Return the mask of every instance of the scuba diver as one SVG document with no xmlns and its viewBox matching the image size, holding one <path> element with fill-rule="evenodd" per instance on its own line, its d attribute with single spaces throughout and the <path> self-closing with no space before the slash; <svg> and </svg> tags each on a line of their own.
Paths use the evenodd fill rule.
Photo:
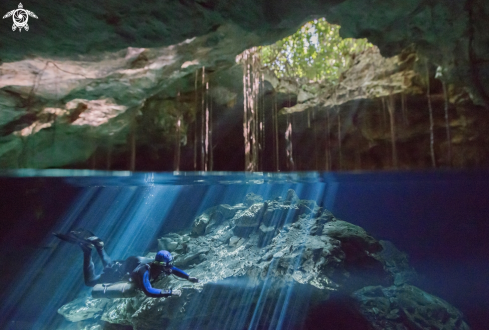
<svg viewBox="0 0 489 330">
<path fill-rule="evenodd" d="M 104 242 L 90 231 L 83 229 L 77 229 L 68 234 L 52 233 L 57 237 L 64 241 L 77 244 L 82 248 L 84 257 L 83 260 L 83 269 L 84 281 L 87 286 L 93 287 L 92 294 L 93 298 L 127 298 L 137 295 L 137 289 L 141 290 L 149 297 L 157 298 L 181 295 L 181 290 L 173 289 L 162 290 L 152 287 L 152 283 L 158 280 L 161 275 L 167 276 L 171 274 L 197 284 L 198 279 L 173 266 L 173 258 L 170 252 L 161 249 L 156 255 L 154 259 L 150 258 L 132 256 L 122 261 L 112 261 L 104 248 Z M 95 275 L 94 266 L 91 255 L 94 247 L 102 261 L 104 268 L 101 274 Z"/>
</svg>

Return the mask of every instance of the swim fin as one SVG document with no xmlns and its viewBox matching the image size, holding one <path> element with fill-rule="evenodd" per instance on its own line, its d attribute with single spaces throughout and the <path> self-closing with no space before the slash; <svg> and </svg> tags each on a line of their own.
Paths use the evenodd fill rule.
<svg viewBox="0 0 489 330">
<path fill-rule="evenodd" d="M 94 235 L 93 233 L 87 230 L 83 229 L 76 229 L 67 234 L 57 233 L 53 233 L 53 235 L 64 241 L 75 244 L 81 244 L 87 247 L 91 248 L 95 247 L 99 248 L 103 248 L 104 244 L 102 240 Z"/>
</svg>

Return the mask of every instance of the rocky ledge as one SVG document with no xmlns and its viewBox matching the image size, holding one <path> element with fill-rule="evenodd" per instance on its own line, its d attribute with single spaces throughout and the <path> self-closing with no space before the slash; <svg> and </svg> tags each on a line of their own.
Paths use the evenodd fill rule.
<svg viewBox="0 0 489 330">
<path fill-rule="evenodd" d="M 157 299 L 148 298 L 142 293 L 131 299 L 93 299 L 89 297 L 80 298 L 61 307 L 58 311 L 78 329 L 126 329 L 129 325 L 138 330 L 161 329 L 239 329 L 243 328 L 322 329 L 326 323 L 333 329 L 353 328 L 360 329 L 469 329 L 460 312 L 445 301 L 427 293 L 408 283 L 417 275 L 409 265 L 407 255 L 401 252 L 390 242 L 376 240 L 360 227 L 338 219 L 329 211 L 318 206 L 313 200 L 300 200 L 293 190 L 289 190 L 286 196 L 265 200 L 260 195 L 248 194 L 244 202 L 233 206 L 224 204 L 212 207 L 196 218 L 191 227 L 185 232 L 168 234 L 158 240 L 159 249 L 169 249 L 175 257 L 175 264 L 201 280 L 195 284 L 172 277 L 167 277 L 155 284 L 155 287 L 181 289 L 183 296 Z"/>
</svg>

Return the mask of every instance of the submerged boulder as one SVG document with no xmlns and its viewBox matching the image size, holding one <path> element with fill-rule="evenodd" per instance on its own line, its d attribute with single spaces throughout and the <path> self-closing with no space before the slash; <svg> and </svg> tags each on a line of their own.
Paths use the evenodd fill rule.
<svg viewBox="0 0 489 330">
<path fill-rule="evenodd" d="M 95 319 L 99 318 L 105 310 L 107 303 L 112 302 L 107 299 L 93 299 L 87 297 L 79 298 L 61 307 L 57 312 L 62 315 L 69 321 L 73 322 L 77 322 L 89 319 Z"/>
<path fill-rule="evenodd" d="M 464 322 L 462 313 L 442 299 L 429 294 L 418 288 L 407 284 L 399 286 L 381 287 L 366 287 L 352 294 L 359 302 L 360 310 L 371 323 L 374 329 L 382 330 L 387 329 L 458 329 L 462 330 L 469 329 L 468 325 Z"/>
<path fill-rule="evenodd" d="M 222 204 L 208 209 L 194 221 L 192 227 L 191 232 L 193 236 L 198 236 L 203 235 L 209 232 L 213 226 L 220 224 L 224 221 L 233 218 L 237 212 L 246 208 L 243 204 L 232 206 L 226 204 Z"/>
</svg>

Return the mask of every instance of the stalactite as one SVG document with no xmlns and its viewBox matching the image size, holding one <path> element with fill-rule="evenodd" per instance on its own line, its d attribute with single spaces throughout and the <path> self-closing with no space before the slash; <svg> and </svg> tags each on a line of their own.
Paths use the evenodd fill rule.
<svg viewBox="0 0 489 330">
<path fill-rule="evenodd" d="M 96 169 L 96 151 L 97 153 L 96 143 L 93 143 L 94 141 L 93 137 L 92 140 L 92 144 L 96 146 L 94 146 L 94 151 L 91 156 L 90 160 L 91 162 L 91 169 L 94 170 Z M 92 131 L 92 129 L 89 130 Z"/>
<path fill-rule="evenodd" d="M 194 142 L 193 146 L 194 148 L 193 152 L 194 152 L 193 156 L 194 166 L 194 171 L 198 170 L 197 169 L 197 121 L 198 115 L 197 117 L 198 111 L 198 91 L 197 87 L 198 77 L 198 70 L 196 70 L 195 75 L 195 83 L 194 87 L 195 95 L 195 109 L 194 130 Z"/>
<path fill-rule="evenodd" d="M 291 115 L 287 114 L 287 128 L 285 132 L 286 149 L 287 165 L 287 169 L 291 171 L 293 171 L 295 168 L 293 157 L 292 133 L 292 124 L 290 120 L 290 116 Z"/>
<path fill-rule="evenodd" d="M 209 107 L 209 153 L 209 170 L 213 172 L 213 149 L 214 149 L 212 137 L 213 129 L 213 119 L 212 121 L 213 115 L 213 103 L 211 98 L 210 97 L 209 102 L 210 106 Z"/>
<path fill-rule="evenodd" d="M 334 97 L 334 107 L 336 111 L 337 115 L 338 127 L 338 141 L 339 161 L 339 169 L 341 170 L 343 166 L 342 144 L 341 129 L 341 122 L 340 109 L 337 105 L 337 101 L 336 96 L 337 98 L 336 91 L 335 90 Z"/>
<path fill-rule="evenodd" d="M 52 138 L 52 145 L 54 150 L 54 154 L 57 154 L 57 145 L 56 141 L 57 125 L 56 119 L 58 114 L 54 113 L 49 117 L 53 116 L 52 117 L 52 133 L 53 131 Z M 57 66 L 55 66 L 56 70 L 55 81 L 56 97 L 55 95 L 56 102 L 59 102 L 59 83 L 58 79 L 59 69 Z"/>
<path fill-rule="evenodd" d="M 337 111 L 338 127 L 338 140 L 339 158 L 339 169 L 341 170 L 343 166 L 342 146 L 341 129 L 341 119 L 340 112 L 339 108 L 335 105 Z"/>
<path fill-rule="evenodd" d="M 112 165 L 112 154 L 113 148 L 112 137 L 109 136 L 108 147 L 107 157 L 106 162 L 106 170 L 110 170 Z"/>
<path fill-rule="evenodd" d="M 252 171 L 258 171 L 258 143 L 259 145 L 258 136 L 258 122 L 259 118 L 258 113 L 258 103 L 257 94 L 259 82 L 259 75 L 256 69 L 256 53 L 253 47 L 251 55 L 251 68 L 250 77 L 252 84 L 251 90 L 252 94 L 251 101 L 251 107 L 250 107 L 252 122 L 252 145 L 253 149 L 252 156 Z"/>
<path fill-rule="evenodd" d="M 356 151 L 355 157 L 356 155 L 355 164 L 355 169 L 357 170 L 361 170 L 362 168 L 361 152 L 359 150 L 357 153 Z"/>
<path fill-rule="evenodd" d="M 181 130 L 181 116 L 179 107 L 180 101 L 180 92 L 178 92 L 177 95 L 176 110 L 177 114 L 176 129 L 175 139 L 174 162 L 174 171 L 179 171 L 180 161 L 180 153 L 181 151 L 180 146 L 181 136 L 180 138 Z"/>
<path fill-rule="evenodd" d="M 317 131 L 317 124 L 315 120 L 315 114 L 317 107 L 317 106 L 313 108 L 312 116 L 313 120 L 313 126 L 314 144 L 314 151 L 315 165 L 315 169 L 316 171 L 319 170 L 318 159 L 318 150 Z"/>
<path fill-rule="evenodd" d="M 251 166 L 252 166 L 251 161 L 251 146 L 250 139 L 249 116 L 248 112 L 250 95 L 249 94 L 249 88 L 248 84 L 249 80 L 249 70 L 248 55 L 248 51 L 244 51 L 242 57 L 243 55 L 243 90 L 244 102 L 243 125 L 243 132 L 245 148 L 245 171 L 252 171 Z"/>
<path fill-rule="evenodd" d="M 286 154 L 287 164 L 287 168 L 289 171 L 293 171 L 295 167 L 294 165 L 292 145 L 292 124 L 290 118 L 290 114 L 287 114 L 287 128 L 285 132 Z M 288 97 L 288 107 L 291 107 L 291 96 L 289 92 Z"/>
<path fill-rule="evenodd" d="M 406 96 L 404 92 L 402 92 L 401 95 L 401 102 L 402 110 L 403 122 L 405 126 L 409 125 L 407 113 L 406 98 Z"/>
<path fill-rule="evenodd" d="M 278 94 L 274 93 L 273 113 L 274 123 L 274 131 L 275 151 L 275 157 L 276 171 L 278 172 L 280 171 L 279 156 L 279 144 L 278 123 L 278 110 L 277 99 L 277 95 Z"/>
<path fill-rule="evenodd" d="M 97 146 L 98 144 L 95 135 L 93 127 L 94 126 L 90 126 L 89 133 L 90 141 L 92 145 L 94 152 L 92 153 L 91 160 L 91 166 L 92 170 L 95 170 L 96 168 L 96 156 L 98 147 Z"/>
<path fill-rule="evenodd" d="M 130 152 L 130 156 L 129 171 L 135 171 L 136 156 L 136 152 L 135 133 L 135 126 L 133 122 L 131 125 L 131 131 L 129 135 Z"/>
<path fill-rule="evenodd" d="M 249 83 L 250 93 L 249 106 L 250 104 L 249 111 L 250 125 L 251 133 L 250 131 L 251 151 L 251 158 L 250 171 L 256 171 L 256 165 L 255 161 L 256 155 L 256 142 L 257 144 L 256 135 L 256 118 L 255 114 L 256 106 L 254 96 L 254 80 L 252 75 L 253 73 L 253 56 L 250 52 L 250 59 L 249 74 L 248 72 L 249 78 Z"/>
<path fill-rule="evenodd" d="M 265 147 L 266 135 L 266 121 L 265 94 L 265 79 L 263 73 L 261 76 L 261 81 L 262 91 L 261 95 L 262 103 L 262 108 L 263 128 L 263 148 L 262 152 L 264 152 L 266 145 Z"/>
<path fill-rule="evenodd" d="M 383 132 L 386 128 L 386 102 L 384 97 L 381 98 L 382 104 L 382 130 Z"/>
<path fill-rule="evenodd" d="M 460 151 L 460 157 L 456 157 L 460 159 L 460 167 L 463 168 L 467 166 L 468 165 L 467 158 L 469 139 L 469 124 L 465 114 L 463 114 L 460 119 L 462 120 L 458 129 L 461 133 L 461 140 L 459 146 L 461 150 Z"/>
<path fill-rule="evenodd" d="M 331 163 L 332 163 L 331 159 L 331 155 L 330 132 L 330 124 L 329 109 L 326 109 L 326 148 L 325 152 L 326 158 L 326 170 L 331 170 Z"/>
<path fill-rule="evenodd" d="M 265 102 L 264 81 L 264 76 L 262 73 L 260 76 L 260 82 L 259 86 L 260 86 L 261 93 L 258 93 L 258 96 L 261 100 L 261 108 L 260 106 L 261 116 L 260 130 L 261 132 L 260 153 L 261 157 L 259 157 L 261 160 L 261 170 L 264 170 L 265 166 L 264 152 L 266 147 L 265 143 L 266 139 L 266 133 L 265 129 L 266 125 L 265 126 L 266 121 L 265 110 Z"/>
<path fill-rule="evenodd" d="M 450 167 L 452 166 L 452 152 L 451 137 L 450 126 L 448 110 L 449 110 L 449 105 L 448 94 L 446 85 L 445 81 L 442 80 L 443 91 L 444 95 L 444 103 L 445 120 L 446 132 L 448 148 L 447 153 L 447 162 Z"/>
<path fill-rule="evenodd" d="M 427 83 L 427 95 L 429 112 L 430 126 L 430 151 L 432 166 L 436 167 L 435 155 L 434 150 L 434 127 L 433 114 L 431 98 L 430 89 L 430 82 L 429 69 L 428 62 L 429 61 L 425 60 L 426 75 Z"/>
<path fill-rule="evenodd" d="M 201 90 L 201 130 L 200 134 L 201 138 L 201 158 L 200 156 L 201 164 L 201 171 L 205 171 L 206 167 L 205 158 L 206 158 L 205 139 L 205 133 L 206 135 L 205 126 L 206 121 L 205 118 L 205 67 L 202 67 L 202 74 L 201 79 L 202 83 Z"/>
<path fill-rule="evenodd" d="M 291 134 L 290 138 L 291 142 L 291 146 L 293 143 L 293 127 L 297 127 L 297 121 L 298 115 L 291 114 L 290 116 L 291 120 Z M 296 155 L 294 159 L 293 157 L 294 166 L 294 170 L 296 170 L 298 168 L 300 168 L 301 160 L 300 153 L 299 153 L 297 154 Z"/>
<path fill-rule="evenodd" d="M 259 110 L 259 93 L 260 79 L 261 75 L 259 71 L 259 55 L 257 52 L 256 48 L 252 48 L 242 53 L 241 57 L 241 61 L 243 65 L 243 84 L 244 104 L 243 127 L 243 132 L 245 147 L 245 171 L 257 171 L 259 163 L 259 132 L 260 128 L 259 123 L 260 119 Z"/>
<path fill-rule="evenodd" d="M 208 158 L 210 145 L 209 144 L 209 115 L 208 96 L 209 84 L 210 83 L 206 82 L 205 96 L 205 152 L 204 171 L 208 170 L 209 159 Z"/>
<path fill-rule="evenodd" d="M 263 169 L 262 162 L 263 161 L 263 157 L 261 157 L 262 153 L 263 143 L 263 120 L 262 115 L 264 111 L 260 111 L 262 110 L 262 101 L 260 97 L 260 91 L 262 86 L 261 81 L 261 74 L 259 74 L 257 90 L 256 94 L 257 100 L 257 104 L 256 108 L 257 114 L 257 141 L 258 157 L 257 170 L 260 170 L 259 171 Z"/>
<path fill-rule="evenodd" d="M 395 119 L 395 101 L 394 96 L 391 88 L 389 95 L 388 109 L 390 121 L 391 142 L 392 146 L 392 164 L 394 168 L 397 168 L 398 166 L 397 152 L 396 145 Z"/>
</svg>

